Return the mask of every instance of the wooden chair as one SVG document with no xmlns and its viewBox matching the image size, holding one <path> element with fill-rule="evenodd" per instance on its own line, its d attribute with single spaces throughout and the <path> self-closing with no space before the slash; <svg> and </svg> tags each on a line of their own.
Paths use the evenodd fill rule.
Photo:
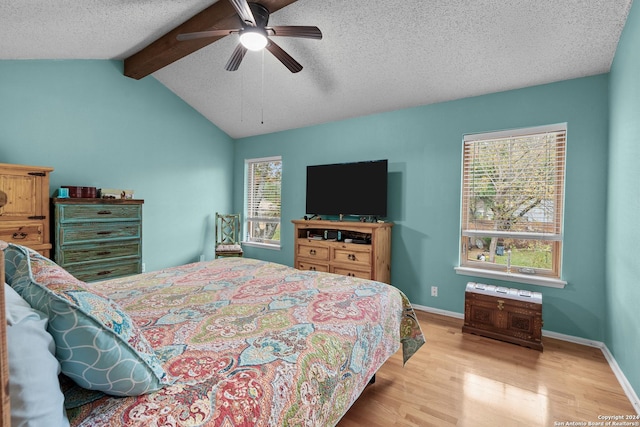
<svg viewBox="0 0 640 427">
<path fill-rule="evenodd" d="M 215 258 L 224 257 L 243 257 L 243 250 L 240 244 L 240 214 L 223 214 L 215 213 L 215 219 L 216 223 L 215 230 Z"/>
</svg>

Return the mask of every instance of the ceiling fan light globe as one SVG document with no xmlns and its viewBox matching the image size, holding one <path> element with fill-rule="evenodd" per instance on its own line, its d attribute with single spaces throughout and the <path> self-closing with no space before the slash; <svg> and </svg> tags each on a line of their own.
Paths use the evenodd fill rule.
<svg viewBox="0 0 640 427">
<path fill-rule="evenodd" d="M 243 46 L 249 50 L 256 51 L 261 50 L 266 47 L 268 41 L 266 36 L 267 35 L 257 31 L 248 31 L 244 30 L 240 35 L 240 41 Z"/>
</svg>

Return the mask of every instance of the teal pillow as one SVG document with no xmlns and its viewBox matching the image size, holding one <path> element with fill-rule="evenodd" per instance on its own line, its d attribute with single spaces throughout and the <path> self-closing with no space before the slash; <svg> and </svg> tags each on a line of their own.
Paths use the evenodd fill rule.
<svg viewBox="0 0 640 427">
<path fill-rule="evenodd" d="M 82 387 L 118 396 L 134 396 L 156 391 L 168 383 L 166 374 L 153 349 L 130 318 L 118 304 L 106 297 L 86 288 L 86 284 L 75 278 L 56 264 L 28 248 L 11 244 L 5 250 L 6 281 L 15 290 L 35 309 L 44 312 L 49 318 L 48 330 L 56 342 L 56 357 L 60 362 L 62 372 Z"/>
</svg>

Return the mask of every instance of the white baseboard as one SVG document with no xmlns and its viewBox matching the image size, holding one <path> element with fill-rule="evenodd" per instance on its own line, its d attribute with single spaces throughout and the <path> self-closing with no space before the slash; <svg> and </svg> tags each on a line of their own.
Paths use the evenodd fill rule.
<svg viewBox="0 0 640 427">
<path fill-rule="evenodd" d="M 426 306 L 417 305 L 412 303 L 414 309 L 430 313 L 437 314 L 460 319 L 464 319 L 464 314 L 435 308 Z"/>
<path fill-rule="evenodd" d="M 542 335 L 546 337 L 552 338 L 564 341 L 578 344 L 602 349 L 605 344 L 601 342 L 573 336 L 545 330 L 542 330 Z"/>
<path fill-rule="evenodd" d="M 601 348 L 602 351 L 627 396 L 631 402 L 637 414 L 640 415 L 640 399 L 622 371 L 618 365 L 615 359 L 605 344 Z"/>
<path fill-rule="evenodd" d="M 590 340 L 578 337 L 543 330 L 543 336 L 588 346 L 595 347 L 600 349 L 628 398 L 632 404 L 637 414 L 640 415 L 640 399 L 622 371 L 616 361 L 613 355 L 608 348 L 603 342 Z"/>
<path fill-rule="evenodd" d="M 640 415 L 640 399 L 635 391 L 620 368 L 611 352 L 603 342 L 591 340 L 546 330 L 542 329 L 542 335 L 551 338 L 587 346 L 599 348 L 602 352 L 613 372 L 638 415 Z M 430 313 L 442 315 L 459 319 L 463 319 L 465 314 L 420 305 L 412 304 L 414 309 Z"/>
</svg>

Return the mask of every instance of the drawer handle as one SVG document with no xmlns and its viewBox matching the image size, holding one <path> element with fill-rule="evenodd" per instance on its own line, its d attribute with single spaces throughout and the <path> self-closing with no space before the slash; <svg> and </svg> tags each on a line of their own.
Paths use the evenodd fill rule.
<svg viewBox="0 0 640 427">
<path fill-rule="evenodd" d="M 101 252 L 97 252 L 96 255 L 100 255 L 100 256 L 104 255 L 108 255 L 111 254 L 111 251 L 103 251 Z"/>
<path fill-rule="evenodd" d="M 312 266 L 309 268 L 309 270 L 314 271 L 316 271 L 316 267 Z"/>
<path fill-rule="evenodd" d="M 355 277 L 355 274 L 353 273 L 348 273 L 347 275 L 350 277 Z"/>
<path fill-rule="evenodd" d="M 19 233 L 17 232 L 12 235 L 13 239 L 17 240 L 21 240 L 25 239 L 28 235 L 28 233 L 21 232 Z"/>
<path fill-rule="evenodd" d="M 501 312 L 504 308 L 504 302 L 503 300 L 499 300 L 497 301 L 498 305 L 497 303 L 497 307 Z"/>
<path fill-rule="evenodd" d="M 106 210 L 101 210 L 103 211 L 98 211 L 97 214 L 100 215 L 108 215 L 112 214 L 112 211 Z"/>
<path fill-rule="evenodd" d="M 112 233 L 114 231 L 100 231 L 96 233 L 99 235 L 108 235 Z"/>
<path fill-rule="evenodd" d="M 316 250 L 314 249 L 312 249 L 309 251 L 310 255 L 316 255 Z"/>
<path fill-rule="evenodd" d="M 102 271 L 97 273 L 98 276 L 107 275 L 113 272 L 108 270 L 106 271 Z"/>
<path fill-rule="evenodd" d="M 349 254 L 348 257 L 348 259 L 354 261 L 356 260 L 356 256 L 353 254 Z"/>
</svg>

